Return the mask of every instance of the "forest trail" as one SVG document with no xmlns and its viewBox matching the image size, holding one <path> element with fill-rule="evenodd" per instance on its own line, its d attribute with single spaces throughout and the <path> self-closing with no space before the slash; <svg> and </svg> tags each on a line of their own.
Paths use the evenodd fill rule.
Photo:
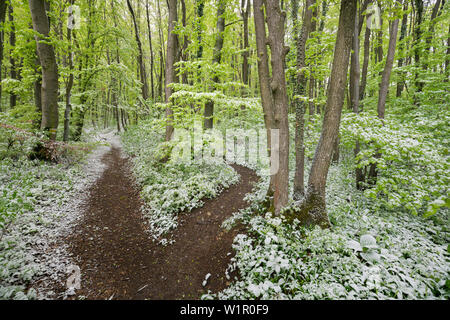
<svg viewBox="0 0 450 320">
<path fill-rule="evenodd" d="M 225 272 L 231 257 L 232 250 L 231 246 L 238 229 L 226 232 L 220 227 L 223 221 L 233 213 L 248 205 L 243 199 L 246 193 L 250 192 L 257 177 L 253 171 L 244 167 L 233 165 L 241 177 L 240 182 L 223 191 L 217 198 L 206 201 L 204 206 L 186 214 L 178 215 L 182 222 L 171 234 L 176 243 L 166 246 L 158 245 L 145 230 L 145 226 L 140 209 L 142 203 L 128 165 L 128 160 L 121 156 L 120 148 L 113 145 L 110 151 L 103 155 L 102 161 L 107 166 L 101 177 L 87 190 L 89 196 L 84 208 L 83 218 L 66 241 L 81 271 L 81 287 L 74 298 L 83 296 L 88 299 L 197 299 L 209 290 L 216 293 L 227 286 Z M 206 286 L 201 285 L 207 273 L 211 273 Z"/>
</svg>

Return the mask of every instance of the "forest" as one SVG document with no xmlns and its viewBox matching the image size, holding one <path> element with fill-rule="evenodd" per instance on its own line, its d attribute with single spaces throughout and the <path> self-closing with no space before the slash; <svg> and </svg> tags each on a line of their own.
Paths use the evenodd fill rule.
<svg viewBox="0 0 450 320">
<path fill-rule="evenodd" d="M 450 90 L 450 3 L 443 0 L 0 0 L 0 300 L 389 300 L 450 300 L 449 148 Z"/>
</svg>

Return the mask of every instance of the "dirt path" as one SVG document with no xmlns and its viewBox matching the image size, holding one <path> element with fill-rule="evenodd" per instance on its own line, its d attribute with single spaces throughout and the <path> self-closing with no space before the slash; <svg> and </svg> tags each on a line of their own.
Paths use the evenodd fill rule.
<svg viewBox="0 0 450 320">
<path fill-rule="evenodd" d="M 239 166 L 233 166 L 241 176 L 241 182 L 224 191 L 219 197 L 206 202 L 204 206 L 181 216 L 183 221 L 172 235 L 176 242 L 166 247 L 155 244 L 146 232 L 140 211 L 141 202 L 138 191 L 133 183 L 126 159 L 121 157 L 119 148 L 113 147 L 101 160 L 108 166 L 103 174 L 88 191 L 90 195 L 84 209 L 84 217 L 71 236 L 66 240 L 81 270 L 81 289 L 77 291 L 77 296 L 84 296 L 89 299 L 197 299 L 208 290 L 216 292 L 226 287 L 225 271 L 230 259 L 231 245 L 234 237 L 240 230 L 225 232 L 220 227 L 221 223 L 234 212 L 247 205 L 243 199 L 244 195 L 252 190 L 253 183 L 257 181 L 257 176 L 249 169 Z M 204 288 L 202 283 L 207 273 L 213 274 Z"/>
</svg>

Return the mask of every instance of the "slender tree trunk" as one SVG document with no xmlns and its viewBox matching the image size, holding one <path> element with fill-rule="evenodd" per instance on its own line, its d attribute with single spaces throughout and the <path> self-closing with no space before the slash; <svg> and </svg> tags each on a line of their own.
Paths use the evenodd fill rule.
<svg viewBox="0 0 450 320">
<path fill-rule="evenodd" d="M 49 132 L 49 137 L 51 140 L 55 140 L 58 126 L 58 72 L 54 49 L 52 45 L 42 41 L 49 36 L 50 27 L 48 18 L 46 13 L 44 0 L 29 0 L 29 5 L 34 29 L 38 35 L 35 36 L 37 44 L 37 49 L 41 64 L 42 70 L 42 118 L 41 129 Z"/>
<path fill-rule="evenodd" d="M 350 96 L 351 108 L 354 113 L 359 113 L 360 109 L 360 74 L 359 51 L 360 47 L 359 34 L 359 19 L 362 18 L 362 14 L 357 13 L 355 19 L 355 25 L 352 43 L 353 51 L 351 54 L 350 81 Z M 356 186 L 358 189 L 362 189 L 362 185 L 364 181 L 364 177 L 362 168 L 356 168 L 355 170 Z M 354 153 L 355 157 L 359 154 L 360 150 L 360 145 L 358 139 L 355 144 Z M 367 72 L 367 68 L 365 71 Z"/>
<path fill-rule="evenodd" d="M 16 44 L 16 39 L 15 24 L 12 5 L 10 3 L 8 11 L 9 21 L 11 25 L 11 29 L 9 35 L 9 39 L 10 45 L 12 50 L 15 48 Z M 17 81 L 18 77 L 16 67 L 16 62 L 12 51 L 10 53 L 10 75 L 11 79 L 16 79 Z M 15 107 L 17 103 L 17 96 L 13 91 L 10 95 L 10 107 L 11 109 Z"/>
<path fill-rule="evenodd" d="M 241 0 L 241 14 L 243 21 L 243 52 L 242 75 L 242 80 L 245 85 L 249 86 L 249 65 L 248 61 L 249 57 L 249 40 L 248 19 L 250 11 L 250 0 Z"/>
<path fill-rule="evenodd" d="M 399 46 L 400 56 L 398 60 L 398 67 L 400 68 L 403 66 L 404 62 L 404 46 L 405 48 L 403 41 L 406 35 L 407 27 L 408 16 L 407 11 L 409 2 L 407 1 L 409 0 L 404 0 L 403 9 L 404 15 L 403 13 L 400 35 L 399 42 Z M 400 73 L 400 79 L 397 84 L 396 95 L 396 97 L 400 97 L 403 90 L 404 84 L 404 74 L 401 70 Z"/>
<path fill-rule="evenodd" d="M 399 19 L 395 19 L 391 24 L 390 29 L 390 35 L 388 51 L 386 61 L 385 67 L 382 73 L 382 77 L 380 85 L 378 104 L 377 106 L 378 116 L 380 119 L 384 119 L 385 111 L 385 107 L 388 91 L 391 72 L 392 70 L 395 53 L 398 29 Z"/>
<path fill-rule="evenodd" d="M 180 51 L 180 60 L 185 61 L 189 60 L 188 59 L 188 53 L 187 48 L 188 50 L 189 39 L 186 33 L 185 32 L 183 39 L 183 45 Z M 181 0 L 182 14 L 182 21 L 183 29 L 187 27 L 186 7 L 185 0 Z M 188 75 L 186 71 L 181 74 L 181 81 L 184 85 L 188 83 L 187 79 L 188 79 L 187 75 Z"/>
<path fill-rule="evenodd" d="M 294 211 L 292 215 L 287 215 L 290 219 L 297 218 L 303 225 L 318 225 L 324 228 L 330 226 L 329 220 L 326 209 L 325 198 L 325 193 L 327 176 L 332 157 L 333 146 L 338 136 L 342 108 L 344 101 L 347 73 L 354 29 L 357 5 L 357 0 L 341 0 L 340 14 L 335 48 L 327 101 L 324 117 L 321 136 L 316 150 L 309 176 L 307 192 L 305 198 L 298 203 L 298 208 Z"/>
<path fill-rule="evenodd" d="M 3 60 L 4 42 L 5 44 L 4 37 L 4 32 L 3 28 L 5 21 L 7 6 L 7 4 L 5 0 L 1 0 L 0 3 L 0 29 L 1 27 L 0 34 L 0 112 L 2 112 L 2 87 L 1 85 L 2 77 L 3 63 L 2 65 Z"/>
<path fill-rule="evenodd" d="M 416 70 L 419 70 L 420 66 L 420 45 L 422 33 L 421 26 L 423 18 L 423 11 L 424 7 L 423 0 L 415 0 L 415 8 L 416 14 L 415 25 L 414 34 L 415 32 L 414 49 L 414 61 L 416 66 Z M 416 87 L 418 92 L 421 92 L 423 87 L 423 82 L 419 80 L 419 71 L 416 71 L 415 76 L 415 81 Z M 417 97 L 415 97 L 415 103 L 418 104 Z"/>
<path fill-rule="evenodd" d="M 71 92 L 73 85 L 74 80 L 73 67 L 73 63 L 72 40 L 72 30 L 69 26 L 67 29 L 67 40 L 69 44 L 68 49 L 68 54 L 69 76 L 68 81 L 66 85 L 66 104 L 64 116 L 64 126 L 63 141 L 68 141 L 69 137 L 70 130 L 70 124 L 71 102 Z M 74 5 L 74 0 L 70 0 L 70 5 Z"/>
<path fill-rule="evenodd" d="M 423 69 L 426 70 L 428 69 L 428 58 L 431 48 L 431 41 L 434 33 L 434 29 L 436 22 L 436 20 L 435 20 L 440 13 L 440 10 L 441 0 L 437 0 L 434 6 L 433 5 L 432 13 L 430 19 L 430 24 L 428 32 L 425 41 L 426 41 L 425 54 L 425 61 L 423 64 Z"/>
<path fill-rule="evenodd" d="M 370 36 L 371 32 L 370 28 L 366 26 L 365 30 L 364 43 L 364 50 L 363 65 L 361 75 L 361 82 L 359 92 L 359 100 L 363 100 L 365 96 L 365 91 L 367 80 L 368 68 L 370 57 Z"/>
<path fill-rule="evenodd" d="M 160 97 L 161 101 L 165 101 L 165 98 L 163 98 L 163 91 L 164 83 L 163 79 L 165 71 L 164 67 L 165 63 L 164 46 L 165 41 L 163 32 L 162 27 L 162 21 L 160 4 L 160 0 L 157 0 L 158 22 L 158 30 L 160 46 L 159 47 L 159 52 L 160 62 L 159 75 L 158 84 L 159 82 L 158 91 L 158 96 Z"/>
<path fill-rule="evenodd" d="M 166 57 L 165 80 L 165 101 L 167 104 L 170 103 L 170 98 L 174 90 L 168 85 L 176 82 L 176 78 L 175 67 L 176 59 L 178 48 L 178 40 L 177 36 L 175 32 L 175 27 L 178 20 L 177 13 L 177 0 L 167 0 L 169 14 L 168 21 L 168 32 L 167 53 Z M 165 140 L 167 141 L 171 140 L 174 129 L 173 124 L 173 111 L 170 107 L 166 107 L 166 127 Z"/>
<path fill-rule="evenodd" d="M 150 55 L 150 77 L 151 83 L 150 81 L 151 89 L 151 96 L 153 100 L 155 99 L 154 86 L 154 56 L 152 42 L 152 36 L 150 23 L 149 6 L 148 0 L 146 0 L 146 13 L 148 32 L 149 43 Z"/>
<path fill-rule="evenodd" d="M 140 79 L 142 86 L 141 91 L 142 89 L 142 96 L 144 100 L 148 100 L 148 86 L 146 76 L 146 72 L 145 65 L 143 59 L 143 54 L 142 45 L 139 34 L 139 30 L 134 11 L 130 2 L 130 0 L 127 0 L 127 5 L 129 10 L 132 17 L 135 33 L 136 42 L 138 47 L 138 57 L 137 57 L 139 69 Z"/>
<path fill-rule="evenodd" d="M 386 60 L 385 67 L 382 73 L 382 77 L 380 85 L 378 102 L 377 107 L 378 117 L 383 120 L 385 116 L 385 106 L 388 93 L 389 84 L 391 71 L 392 71 L 396 45 L 398 29 L 399 19 L 395 19 L 390 26 L 390 36 L 387 56 Z M 378 172 L 376 163 L 370 164 L 368 182 L 373 185 L 376 183 Z M 375 156 L 375 158 L 380 158 L 382 154 L 378 153 Z"/>
<path fill-rule="evenodd" d="M 225 17 L 224 17 L 226 1 L 222 0 L 218 0 L 217 21 L 217 31 L 214 50 L 212 63 L 213 65 L 218 64 L 221 62 L 222 51 L 224 39 L 225 23 Z M 214 100 L 210 100 L 205 103 L 204 118 L 204 128 L 209 129 L 213 128 Z M 213 82 L 217 83 L 220 79 L 214 75 Z"/>
<path fill-rule="evenodd" d="M 301 96 L 305 96 L 306 90 L 306 81 L 305 70 L 306 66 L 305 62 L 306 48 L 306 42 L 311 31 L 312 18 L 313 14 L 311 7 L 314 3 L 314 0 L 306 0 L 305 15 L 300 34 L 298 36 L 298 0 L 292 0 L 291 2 L 293 23 L 294 27 L 294 35 L 296 43 L 297 54 L 296 59 L 297 75 L 294 87 L 294 95 Z M 295 141 L 296 161 L 294 181 L 294 199 L 300 199 L 304 194 L 304 125 L 305 103 L 302 99 L 293 99 L 296 120 L 295 125 Z"/>
</svg>

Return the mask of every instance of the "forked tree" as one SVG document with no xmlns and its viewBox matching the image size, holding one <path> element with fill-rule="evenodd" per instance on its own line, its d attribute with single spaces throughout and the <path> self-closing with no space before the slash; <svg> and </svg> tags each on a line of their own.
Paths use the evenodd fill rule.
<svg viewBox="0 0 450 320">
<path fill-rule="evenodd" d="M 289 168 L 289 135 L 288 112 L 288 101 L 286 88 L 285 71 L 285 58 L 290 48 L 285 45 L 284 40 L 285 32 L 284 28 L 286 15 L 284 11 L 281 11 L 279 0 L 254 0 L 254 16 L 256 40 L 258 57 L 258 70 L 262 103 L 267 134 L 268 153 L 271 158 L 271 162 L 276 168 L 271 176 L 270 184 L 267 195 L 270 200 L 270 205 L 276 214 L 280 213 L 282 208 L 287 205 L 289 192 L 288 190 Z M 270 48 L 271 75 L 269 68 L 269 57 L 267 45 Z M 274 137 L 277 140 L 273 144 L 274 149 L 272 149 L 272 141 Z M 267 24 L 268 33 L 266 36 L 266 25 Z"/>
<path fill-rule="evenodd" d="M 326 183 L 328 172 L 332 158 L 333 145 L 338 135 L 342 108 L 343 106 L 349 60 L 355 23 L 357 0 L 342 0 L 341 3 L 339 21 L 336 41 L 327 100 L 320 139 L 316 149 L 311 168 L 305 197 L 296 203 L 295 209 L 285 212 L 288 220 L 298 219 L 302 225 L 318 225 L 324 228 L 329 227 L 330 223 L 326 209 L 325 195 Z"/>
</svg>

